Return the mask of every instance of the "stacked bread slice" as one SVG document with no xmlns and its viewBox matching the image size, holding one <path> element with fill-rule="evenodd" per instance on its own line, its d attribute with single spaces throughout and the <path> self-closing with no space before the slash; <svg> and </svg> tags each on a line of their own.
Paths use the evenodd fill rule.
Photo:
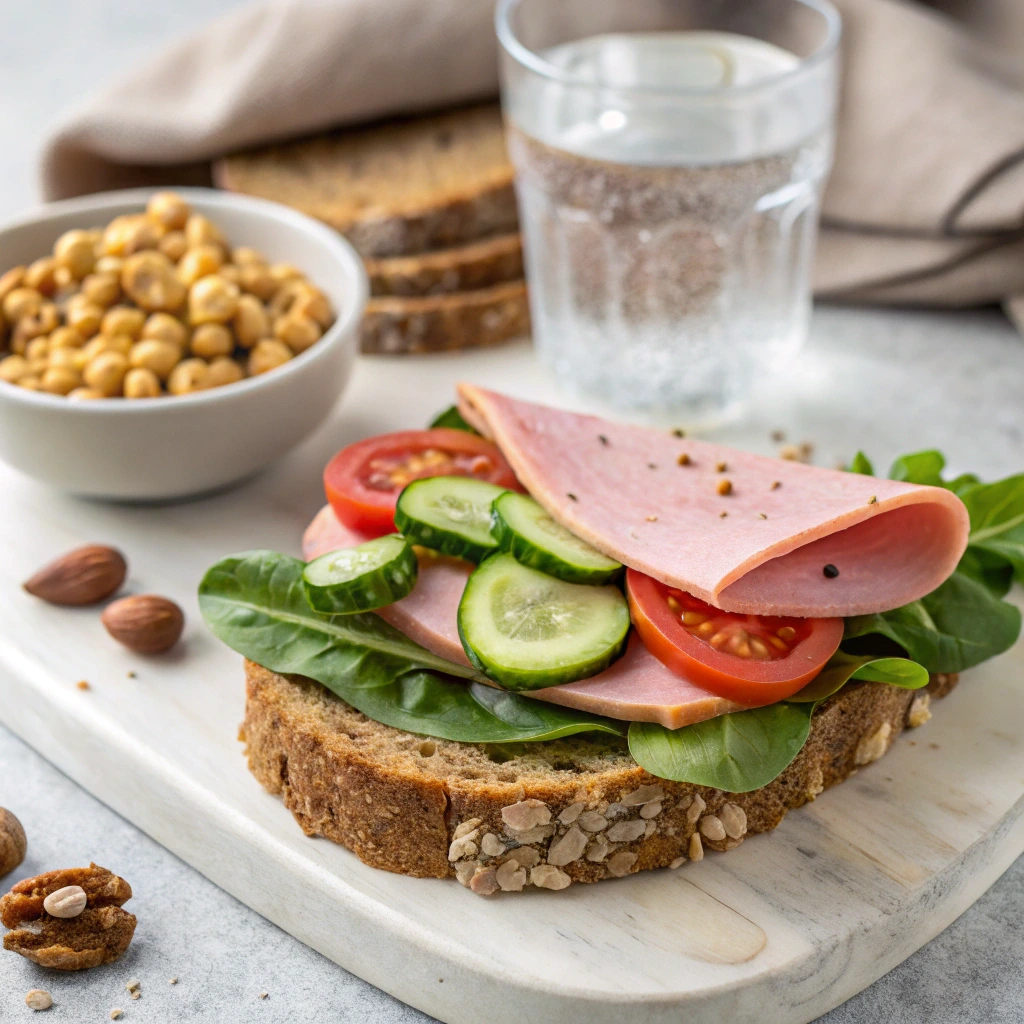
<svg viewBox="0 0 1024 1024">
<path fill-rule="evenodd" d="M 387 122 L 366 128 L 341 131 L 225 157 L 214 165 L 214 179 L 220 187 L 285 203 L 330 225 L 346 235 L 366 261 L 371 285 L 371 298 L 361 332 L 364 353 L 425 352 L 494 344 L 528 333 L 529 319 L 511 165 L 507 157 L 500 109 L 491 103 L 433 115 Z"/>
</svg>

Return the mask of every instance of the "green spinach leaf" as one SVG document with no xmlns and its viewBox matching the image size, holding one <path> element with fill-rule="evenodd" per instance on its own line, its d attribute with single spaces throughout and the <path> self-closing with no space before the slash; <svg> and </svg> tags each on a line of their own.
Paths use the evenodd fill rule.
<svg viewBox="0 0 1024 1024">
<path fill-rule="evenodd" d="M 783 703 L 736 712 L 674 730 L 652 723 L 632 723 L 629 728 L 629 751 L 635 761 L 652 774 L 664 779 L 717 788 L 732 793 L 748 792 L 763 787 L 780 775 L 799 753 L 808 737 L 814 704 Z"/>
<path fill-rule="evenodd" d="M 818 676 L 797 693 L 786 700 L 797 703 L 818 703 L 837 692 L 852 678 L 880 682 L 906 689 L 918 689 L 928 684 L 930 674 L 924 667 L 911 660 L 900 658 L 878 658 L 870 655 L 856 656 L 838 650 Z"/>
<path fill-rule="evenodd" d="M 858 474 L 874 476 L 874 469 L 872 463 L 862 451 L 858 451 L 846 471 Z"/>
<path fill-rule="evenodd" d="M 893 480 L 942 487 L 946 486 L 941 475 L 945 465 L 944 455 L 935 450 L 929 450 L 898 457 L 890 467 L 889 478 Z"/>
<path fill-rule="evenodd" d="M 960 495 L 969 512 L 971 525 L 970 546 L 1003 560 L 1011 566 L 1018 579 L 1024 582 L 1024 474 L 1019 474 L 991 484 L 975 484 L 964 489 Z"/>
<path fill-rule="evenodd" d="M 960 672 L 1006 651 L 1017 639 L 1021 626 L 1021 613 L 1015 606 L 999 599 L 986 586 L 958 570 L 938 588 L 920 600 L 888 612 L 847 619 L 844 642 L 848 651 L 864 654 L 864 642 L 858 643 L 855 649 L 847 644 L 849 640 L 876 635 L 888 638 L 900 647 L 910 659 L 921 664 L 929 673 Z"/>
<path fill-rule="evenodd" d="M 547 740 L 584 732 L 625 733 L 626 724 L 551 705 L 455 677 L 480 678 L 474 670 L 453 664 L 428 652 L 373 614 L 325 615 L 313 611 L 305 601 L 301 578 L 303 562 L 275 552 L 259 551 L 228 557 L 209 569 L 199 588 L 199 604 L 208 628 L 233 650 L 273 671 L 304 675 L 319 681 L 360 712 L 380 723 L 425 735 L 465 742 L 513 742 Z"/>
<path fill-rule="evenodd" d="M 430 424 L 430 428 L 443 427 L 460 430 L 473 434 L 479 433 L 470 425 L 466 422 L 459 411 L 457 406 L 451 406 L 440 413 L 434 418 Z"/>
</svg>

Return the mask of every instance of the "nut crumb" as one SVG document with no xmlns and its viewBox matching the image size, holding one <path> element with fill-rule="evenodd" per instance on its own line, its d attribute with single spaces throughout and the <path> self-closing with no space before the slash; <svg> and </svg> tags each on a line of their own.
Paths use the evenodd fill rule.
<svg viewBox="0 0 1024 1024">
<path fill-rule="evenodd" d="M 137 979 L 133 978 L 126 983 L 125 987 L 128 992 L 133 992 L 141 987 L 141 982 Z"/>
<path fill-rule="evenodd" d="M 33 989 L 28 992 L 25 997 L 25 1002 L 28 1007 L 34 1011 L 39 1011 L 46 1010 L 52 1007 L 53 1001 L 49 992 L 39 989 Z"/>
<path fill-rule="evenodd" d="M 686 466 L 690 464 L 691 460 L 689 454 L 683 451 L 677 458 L 677 464 L 680 466 Z"/>
<path fill-rule="evenodd" d="M 727 468 L 727 465 L 725 461 L 720 461 L 716 463 L 716 472 L 725 472 Z"/>
<path fill-rule="evenodd" d="M 732 484 L 730 480 L 726 479 L 723 479 L 718 482 L 716 489 L 717 493 L 722 496 L 726 496 L 732 493 Z"/>
<path fill-rule="evenodd" d="M 655 522 L 659 519 L 657 515 L 646 515 L 646 521 L 651 522 Z"/>
<path fill-rule="evenodd" d="M 269 997 L 269 993 L 267 992 L 263 992 L 259 993 L 259 999 L 264 1000 L 265 1000 Z"/>
<path fill-rule="evenodd" d="M 669 868 L 672 870 L 676 870 L 686 861 L 684 856 L 677 857 L 670 863 Z"/>
<path fill-rule="evenodd" d="M 111 1020 L 116 1020 L 120 1019 L 123 1015 L 123 1010 L 116 1008 L 111 1010 L 109 1015 Z"/>
<path fill-rule="evenodd" d="M 774 491 L 778 489 L 782 486 L 781 481 L 775 480 L 772 484 L 770 490 Z"/>
<path fill-rule="evenodd" d="M 131 996 L 132 1000 L 138 1000 L 141 996 L 141 990 L 136 990 L 131 992 Z"/>
<path fill-rule="evenodd" d="M 134 670 L 129 670 L 126 674 L 127 678 L 132 679 L 137 678 L 137 674 Z"/>
<path fill-rule="evenodd" d="M 178 976 L 173 976 L 175 977 L 170 978 L 168 984 L 170 985 L 174 985 L 178 984 L 179 980 Z"/>
<path fill-rule="evenodd" d="M 85 680 L 81 680 L 76 683 L 76 688 L 83 691 L 91 690 L 91 686 L 89 682 Z"/>
</svg>

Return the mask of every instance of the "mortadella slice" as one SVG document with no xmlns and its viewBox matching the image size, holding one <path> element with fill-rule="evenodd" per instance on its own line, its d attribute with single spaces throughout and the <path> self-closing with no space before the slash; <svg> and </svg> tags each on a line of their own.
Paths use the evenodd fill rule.
<svg viewBox="0 0 1024 1024">
<path fill-rule="evenodd" d="M 710 443 L 677 438 L 670 433 L 557 410 L 463 384 L 459 386 L 460 412 L 473 426 L 496 443 L 529 493 L 562 525 L 612 558 L 725 610 L 743 613 L 819 617 L 849 616 L 890 610 L 926 595 L 952 574 L 968 543 L 969 519 L 963 503 L 950 491 L 762 457 Z"/>
<path fill-rule="evenodd" d="M 529 697 L 621 720 L 657 722 L 673 729 L 742 709 L 737 705 L 671 672 L 649 652 L 634 633 L 622 658 L 598 675 L 584 680 L 530 692 Z M 463 665 L 469 664 L 458 635 L 457 620 L 458 605 L 472 567 L 465 562 L 421 553 L 419 574 L 415 590 L 399 602 L 378 610 L 377 614 L 432 653 Z M 366 539 L 339 522 L 328 505 L 315 518 L 303 536 L 303 554 L 307 561 L 332 551 L 360 544 Z"/>
</svg>

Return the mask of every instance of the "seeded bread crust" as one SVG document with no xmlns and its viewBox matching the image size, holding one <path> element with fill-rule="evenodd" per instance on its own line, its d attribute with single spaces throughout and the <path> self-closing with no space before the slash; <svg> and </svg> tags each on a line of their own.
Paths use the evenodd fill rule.
<svg viewBox="0 0 1024 1024">
<path fill-rule="evenodd" d="M 415 298 L 385 296 L 369 299 L 361 328 L 361 350 L 367 354 L 426 353 L 495 345 L 528 334 L 530 327 L 527 289 L 524 281 L 520 280 L 475 290 Z"/>
<path fill-rule="evenodd" d="M 419 297 L 474 290 L 523 279 L 524 273 L 521 236 L 517 233 L 510 233 L 467 245 L 409 256 L 366 260 L 372 296 Z"/>
<path fill-rule="evenodd" d="M 518 222 L 511 167 L 506 153 L 502 115 L 497 104 L 488 103 L 429 116 L 396 120 L 368 127 L 346 130 L 227 156 L 213 164 L 213 178 L 218 187 L 280 202 L 305 212 L 344 233 L 363 256 L 376 258 L 411 254 L 464 244 L 503 232 L 515 232 Z"/>
<path fill-rule="evenodd" d="M 707 850 L 725 851 L 739 845 L 748 834 L 773 830 L 788 813 L 883 755 L 902 730 L 928 721 L 930 699 L 945 696 L 956 684 L 957 676 L 934 676 L 927 690 L 913 692 L 869 681 L 850 684 L 815 712 L 808 741 L 794 762 L 771 785 L 740 795 L 655 778 L 636 765 L 620 740 L 573 738 L 540 744 L 480 745 L 428 739 L 373 722 L 310 679 L 280 675 L 246 662 L 247 700 L 242 731 L 250 769 L 267 791 L 280 796 L 307 836 L 323 836 L 350 849 L 370 866 L 418 877 L 455 877 L 480 894 L 520 890 L 527 884 L 553 889 L 701 859 Z"/>
</svg>

